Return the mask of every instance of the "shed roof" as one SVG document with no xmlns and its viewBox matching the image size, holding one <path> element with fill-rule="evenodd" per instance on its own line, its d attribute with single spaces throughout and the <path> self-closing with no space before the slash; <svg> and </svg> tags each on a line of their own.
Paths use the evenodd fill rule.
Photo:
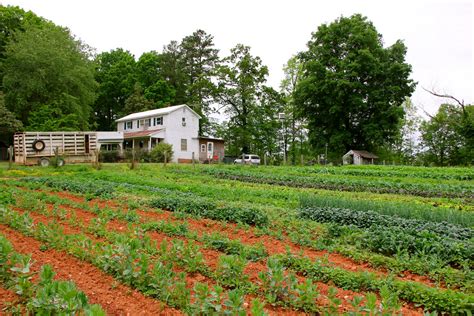
<svg viewBox="0 0 474 316">
<path fill-rule="evenodd" d="M 364 150 L 350 150 L 349 152 L 344 155 L 344 156 L 354 154 L 358 155 L 364 158 L 371 159 L 378 159 L 379 157 L 374 154 Z"/>
<path fill-rule="evenodd" d="M 146 111 L 141 112 L 133 113 L 121 118 L 117 119 L 116 122 L 128 121 L 129 120 L 139 119 L 151 117 L 159 115 L 162 115 L 170 113 L 182 108 L 185 107 L 187 108 L 192 112 L 199 118 L 201 118 L 198 114 L 187 105 L 185 104 L 181 104 L 183 105 L 178 105 L 157 109 Z"/>
</svg>

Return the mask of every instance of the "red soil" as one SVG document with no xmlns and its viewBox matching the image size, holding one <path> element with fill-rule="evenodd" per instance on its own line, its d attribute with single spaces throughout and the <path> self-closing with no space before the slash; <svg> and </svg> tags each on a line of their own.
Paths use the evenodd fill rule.
<svg viewBox="0 0 474 316">
<path fill-rule="evenodd" d="M 288 241 L 281 241 L 268 235 L 258 236 L 254 233 L 253 229 L 245 230 L 238 228 L 236 224 L 216 222 L 212 220 L 204 219 L 199 220 L 188 218 L 184 221 L 175 219 L 172 212 L 165 211 L 161 212 L 137 210 L 143 221 L 158 220 L 164 220 L 176 222 L 186 222 L 190 228 L 202 234 L 205 232 L 210 233 L 218 231 L 219 233 L 232 239 L 240 239 L 242 243 L 251 245 L 262 243 L 270 255 L 284 253 L 289 249 L 292 253 L 299 254 L 301 253 L 308 258 L 315 259 L 326 258 L 330 264 L 354 271 L 368 271 L 383 275 L 387 273 L 378 271 L 370 267 L 369 264 L 359 264 L 348 258 L 336 253 L 329 253 L 326 251 L 318 251 L 308 248 L 299 246 Z M 252 262 L 247 265 L 245 272 L 253 283 L 257 281 L 259 272 L 266 271 L 266 266 L 264 262 Z M 336 297 L 340 298 L 343 302 L 339 307 L 339 311 L 346 311 L 350 309 L 350 305 L 348 301 L 361 294 L 355 292 L 337 289 Z M 201 248 L 206 263 L 212 270 L 216 269 L 218 258 L 222 254 L 214 250 Z M 61 206 L 61 208 L 68 210 L 68 213 L 75 212 L 77 218 L 85 223 L 89 223 L 92 218 L 96 217 L 95 214 L 79 209 L 76 207 Z M 187 278 L 188 287 L 191 288 L 197 282 L 203 282 L 212 285 L 214 281 L 202 275 L 196 274 Z M 128 230 L 127 224 L 117 220 L 113 220 L 108 223 L 107 228 L 114 231 L 123 232 Z M 45 192 L 59 196 L 80 203 L 84 203 L 85 199 L 67 192 Z M 414 280 L 431 285 L 432 283 L 425 277 L 411 274 L 407 274 L 405 277 L 399 279 Z M 169 240 L 168 236 L 164 234 L 155 232 L 148 232 L 149 236 L 159 244 L 162 240 Z M 102 201 L 89 201 L 89 206 L 101 205 L 109 207 L 117 207 L 115 203 L 109 203 Z M 318 283 L 318 289 L 322 295 L 326 295 L 329 287 L 326 283 Z M 405 308 L 404 313 L 408 315 L 415 314 L 419 312 Z M 324 299 L 320 303 L 325 304 Z"/>
<path fill-rule="evenodd" d="M 286 238 L 279 240 L 274 237 L 266 235 L 256 235 L 253 228 L 246 230 L 240 229 L 236 224 L 230 223 L 223 223 L 218 221 L 207 219 L 198 219 L 188 218 L 185 220 L 175 219 L 173 212 L 164 210 L 158 211 L 152 209 L 147 210 L 136 210 L 137 214 L 140 215 L 142 222 L 154 220 L 156 221 L 163 220 L 175 222 L 187 223 L 190 229 L 196 231 L 200 236 L 204 233 L 213 233 L 218 232 L 230 239 L 239 240 L 244 244 L 253 245 L 261 243 L 266 249 L 270 255 L 285 253 L 289 248 L 292 254 L 300 254 L 312 260 L 327 259 L 330 265 L 352 271 L 366 271 L 374 273 L 380 276 L 387 276 L 388 272 L 384 269 L 375 269 L 368 263 L 360 263 L 335 252 L 319 251 L 306 247 L 295 244 Z M 426 276 L 419 275 L 406 271 L 402 276 L 398 276 L 397 279 L 422 283 L 433 288 L 436 284 Z M 87 201 L 83 197 L 67 192 L 41 191 L 52 195 L 56 195 L 78 203 L 84 203 Z M 87 202 L 91 206 L 99 205 L 99 207 L 126 208 L 113 201 L 106 201 L 97 199 Z M 126 228 L 126 224 L 122 223 L 122 227 Z"/>
<path fill-rule="evenodd" d="M 8 290 L 2 287 L 0 287 L 0 299 L 1 297 L 0 304 L 0 315 L 8 315 L 5 310 L 9 308 L 7 307 L 12 307 L 16 305 L 17 304 L 19 299 L 18 295 L 14 292 L 10 290 Z"/>
<path fill-rule="evenodd" d="M 90 303 L 95 304 L 100 304 L 108 314 L 115 315 L 155 315 L 159 314 L 174 315 L 182 314 L 180 311 L 167 307 L 161 302 L 145 296 L 139 292 L 132 289 L 117 282 L 110 276 L 104 273 L 97 268 L 90 264 L 79 260 L 65 253 L 54 250 L 40 251 L 39 248 L 41 243 L 33 238 L 27 237 L 18 232 L 3 225 L 0 225 L 0 231 L 7 237 L 14 247 L 16 251 L 26 254 L 31 254 L 34 261 L 32 271 L 38 271 L 41 266 L 47 264 L 52 265 L 56 273 L 56 279 L 71 280 L 88 296 Z"/>
</svg>

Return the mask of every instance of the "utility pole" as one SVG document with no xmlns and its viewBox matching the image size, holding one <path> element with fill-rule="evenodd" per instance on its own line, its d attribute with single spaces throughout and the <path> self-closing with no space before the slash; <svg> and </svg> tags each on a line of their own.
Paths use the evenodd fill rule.
<svg viewBox="0 0 474 316">
<path fill-rule="evenodd" d="M 286 165 L 286 138 L 284 125 L 284 121 L 286 117 L 285 113 L 278 113 L 278 117 L 281 121 L 282 123 L 282 127 L 283 147 L 284 145 L 283 152 L 283 164 Z"/>
</svg>

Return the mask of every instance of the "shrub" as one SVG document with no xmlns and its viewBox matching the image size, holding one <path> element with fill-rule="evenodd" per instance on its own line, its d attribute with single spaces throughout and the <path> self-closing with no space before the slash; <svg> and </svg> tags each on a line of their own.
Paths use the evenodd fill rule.
<svg viewBox="0 0 474 316">
<path fill-rule="evenodd" d="M 100 162 L 112 163 L 117 162 L 120 160 L 120 155 L 119 151 L 115 150 L 110 150 L 112 151 L 100 151 L 100 153 L 99 158 Z"/>
<path fill-rule="evenodd" d="M 165 153 L 166 155 L 168 163 L 172 158 L 173 156 L 172 144 L 169 144 L 161 142 L 152 149 L 150 153 L 150 161 L 153 162 L 164 162 L 165 158 Z"/>
</svg>

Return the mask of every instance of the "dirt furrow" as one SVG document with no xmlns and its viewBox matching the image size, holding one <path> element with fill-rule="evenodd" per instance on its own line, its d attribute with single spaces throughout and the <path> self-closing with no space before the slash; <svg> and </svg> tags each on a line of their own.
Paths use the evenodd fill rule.
<svg viewBox="0 0 474 316">
<path fill-rule="evenodd" d="M 180 311 L 166 306 L 161 302 L 145 296 L 139 292 L 115 281 L 114 278 L 106 274 L 94 266 L 86 262 L 77 259 L 63 252 L 52 249 L 44 251 L 40 251 L 41 242 L 33 238 L 25 236 L 18 232 L 4 225 L 0 224 L 0 230 L 8 239 L 12 244 L 17 252 L 27 254 L 31 254 L 34 261 L 33 271 L 38 271 L 41 266 L 49 263 L 55 270 L 57 279 L 70 280 L 74 282 L 88 297 L 92 304 L 100 304 L 108 314 L 113 315 L 182 315 Z"/>
</svg>

